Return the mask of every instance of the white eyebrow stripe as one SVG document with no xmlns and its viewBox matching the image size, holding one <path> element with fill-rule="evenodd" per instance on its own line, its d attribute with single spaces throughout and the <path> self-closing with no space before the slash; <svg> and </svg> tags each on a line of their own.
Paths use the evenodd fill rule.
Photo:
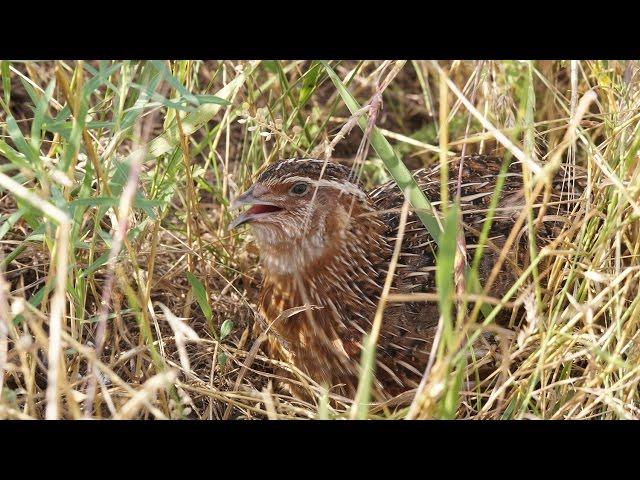
<svg viewBox="0 0 640 480">
<path fill-rule="evenodd" d="M 341 191 L 351 193 L 357 195 L 361 197 L 365 195 L 363 191 L 358 187 L 354 184 L 345 180 L 340 182 L 333 180 L 324 179 L 314 180 L 307 177 L 292 176 L 286 178 L 287 183 L 291 182 L 292 183 L 299 181 L 303 181 L 309 183 L 314 186 L 319 187 L 328 187 L 335 188 Z"/>
</svg>

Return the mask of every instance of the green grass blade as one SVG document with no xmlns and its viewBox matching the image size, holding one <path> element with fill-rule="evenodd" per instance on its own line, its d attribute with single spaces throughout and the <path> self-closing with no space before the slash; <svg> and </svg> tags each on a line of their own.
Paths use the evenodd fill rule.
<svg viewBox="0 0 640 480">
<path fill-rule="evenodd" d="M 213 313 L 209 303 L 208 297 L 205 289 L 203 285 L 198 278 L 191 273 L 186 271 L 187 278 L 192 288 L 193 293 L 196 300 L 207 320 L 211 320 Z"/>
<path fill-rule="evenodd" d="M 457 220 L 457 211 L 458 207 L 455 203 L 448 210 L 444 226 L 444 230 L 438 250 L 436 266 L 436 283 L 440 313 L 443 317 L 443 343 L 454 342 L 453 335 L 452 312 L 453 303 L 454 281 L 453 274 L 455 265 Z"/>
<path fill-rule="evenodd" d="M 408 192 L 408 198 L 409 202 L 433 239 L 438 243 L 440 239 L 440 228 L 437 221 L 432 213 L 434 210 L 429 201 L 418 186 L 410 172 L 404 164 L 398 157 L 389 143 L 375 125 L 370 138 L 371 145 L 379 156 L 400 189 L 404 192 Z M 338 76 L 326 62 L 321 62 L 337 89 L 345 104 L 352 114 L 360 110 L 361 106 L 352 96 Z M 364 132 L 366 128 L 366 119 L 361 117 L 358 123 Z"/>
<path fill-rule="evenodd" d="M 9 107 L 11 95 L 11 91 L 10 66 L 9 61 L 3 60 L 0 63 L 0 73 L 2 77 L 3 92 L 4 102 L 7 107 Z"/>
<path fill-rule="evenodd" d="M 233 328 L 233 321 L 229 319 L 226 319 L 223 323 L 220 328 L 220 340 L 222 340 L 230 334 Z"/>
<path fill-rule="evenodd" d="M 223 105 L 216 103 L 207 103 L 198 107 L 195 111 L 186 115 L 182 122 L 183 130 L 185 135 L 190 135 L 209 121 L 220 111 Z M 177 126 L 175 122 L 167 131 L 150 142 L 147 154 L 147 159 L 152 159 L 169 152 L 179 144 Z M 239 74 L 230 82 L 217 92 L 215 96 L 226 100 L 230 98 L 234 91 L 244 83 L 247 77 L 260 62 L 251 62 L 249 67 L 243 72 Z"/>
</svg>

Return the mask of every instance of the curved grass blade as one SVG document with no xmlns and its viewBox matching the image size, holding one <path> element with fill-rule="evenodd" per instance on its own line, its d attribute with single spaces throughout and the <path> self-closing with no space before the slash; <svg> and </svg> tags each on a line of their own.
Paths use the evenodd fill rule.
<svg viewBox="0 0 640 480">
<path fill-rule="evenodd" d="M 213 312 L 209 303 L 207 294 L 203 285 L 200 280 L 191 273 L 186 271 L 187 278 L 192 288 L 193 293 L 201 309 L 207 320 L 211 320 Z"/>
<path fill-rule="evenodd" d="M 427 198 L 418 186 L 410 172 L 404 164 L 398 157 L 389 143 L 375 125 L 371 133 L 370 143 L 380 158 L 398 186 L 407 195 L 409 202 L 433 239 L 438 243 L 440 239 L 440 226 L 432 213 L 434 210 Z M 324 60 L 322 64 L 336 87 L 345 104 L 352 114 L 361 109 L 360 105 L 353 97 L 335 72 Z M 361 117 L 358 122 L 364 133 L 366 127 L 366 119 Z"/>
</svg>

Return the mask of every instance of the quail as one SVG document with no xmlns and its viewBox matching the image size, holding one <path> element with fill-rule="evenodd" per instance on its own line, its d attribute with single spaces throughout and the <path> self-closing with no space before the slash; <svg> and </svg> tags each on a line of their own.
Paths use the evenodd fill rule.
<svg viewBox="0 0 640 480">
<path fill-rule="evenodd" d="M 404 195 L 393 180 L 366 192 L 352 168 L 337 163 L 314 159 L 291 159 L 270 164 L 258 177 L 250 188 L 234 201 L 234 207 L 250 206 L 232 221 L 231 228 L 249 224 L 259 251 L 263 275 L 259 303 L 263 321 L 257 328 L 268 332 L 267 353 L 273 358 L 289 362 L 318 383 L 342 395 L 353 396 L 357 385 L 363 336 L 369 333 L 388 269 L 397 235 Z M 504 174 L 504 183 L 479 269 L 480 281 L 484 284 L 524 204 L 522 166 L 514 162 L 501 174 L 502 158 L 474 154 L 464 158 L 461 188 L 462 219 L 468 256 L 472 256 L 499 176 Z M 398 302 L 387 304 L 376 351 L 375 387 L 386 395 L 396 395 L 417 386 L 428 361 L 439 317 L 437 304 L 429 302 Z M 392 287 L 392 293 L 435 292 L 435 243 L 414 212 L 408 216 Z M 510 288 L 527 261 L 528 236 L 521 233 L 489 293 L 500 297 Z M 412 172 L 416 182 L 433 204 L 440 200 L 440 165 Z M 560 215 L 553 215 L 553 220 L 537 227 L 537 243 L 541 247 L 558 233 Z M 561 205 L 566 198 L 554 188 L 551 200 Z M 449 171 L 458 173 L 460 158 L 450 160 Z M 455 179 L 450 182 L 451 196 L 455 193 L 457 183 Z"/>
</svg>

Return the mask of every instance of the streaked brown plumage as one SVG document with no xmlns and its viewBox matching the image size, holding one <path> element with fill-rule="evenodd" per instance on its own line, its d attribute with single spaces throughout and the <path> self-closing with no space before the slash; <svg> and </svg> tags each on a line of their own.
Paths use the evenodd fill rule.
<svg viewBox="0 0 640 480">
<path fill-rule="evenodd" d="M 390 181 L 366 193 L 348 167 L 313 159 L 279 161 L 268 166 L 250 189 L 236 200 L 236 205 L 250 204 L 251 208 L 233 221 L 232 228 L 249 221 L 259 249 L 264 274 L 259 307 L 269 328 L 268 354 L 274 358 L 288 361 L 334 392 L 353 397 L 357 383 L 362 336 L 369 332 L 396 239 L 403 196 L 396 184 Z M 387 305 L 377 351 L 376 386 L 379 393 L 392 395 L 416 386 L 427 363 L 439 315 L 435 303 L 391 303 Z M 414 213 L 410 213 L 402 243 L 402 251 L 392 287 L 392 293 L 435 292 L 435 247 L 430 236 Z M 502 159 L 486 156 L 465 157 L 461 195 L 467 250 L 471 257 L 502 163 Z M 490 233 L 490 247 L 485 249 L 480 269 L 480 281 L 486 279 L 524 203 L 520 164 L 512 163 L 509 167 Z M 496 297 L 506 292 L 527 260 L 526 249 L 527 237 L 525 233 L 503 268 L 491 292 Z M 440 168 L 414 171 L 414 177 L 431 202 L 438 202 L 440 194 Z M 538 227 L 539 245 L 554 236 L 559 223 L 553 220 Z M 459 158 L 451 161 L 450 172 L 458 172 Z M 303 311 L 291 310 L 305 305 L 314 306 Z M 455 190 L 455 181 L 451 181 L 452 197 Z M 561 200 L 555 192 L 551 201 Z"/>
</svg>

